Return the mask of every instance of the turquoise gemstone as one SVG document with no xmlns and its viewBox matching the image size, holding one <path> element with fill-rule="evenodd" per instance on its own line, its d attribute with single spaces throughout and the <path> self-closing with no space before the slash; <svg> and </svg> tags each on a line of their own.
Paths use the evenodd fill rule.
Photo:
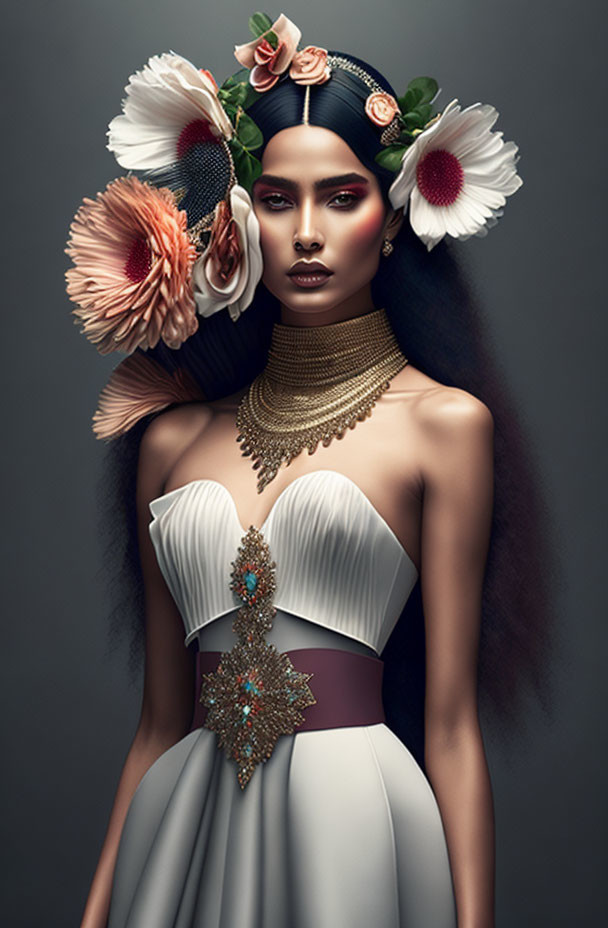
<svg viewBox="0 0 608 928">
<path fill-rule="evenodd" d="M 249 592 L 253 592 L 257 588 L 258 582 L 256 575 L 252 571 L 247 571 L 244 578 L 245 586 Z"/>
</svg>

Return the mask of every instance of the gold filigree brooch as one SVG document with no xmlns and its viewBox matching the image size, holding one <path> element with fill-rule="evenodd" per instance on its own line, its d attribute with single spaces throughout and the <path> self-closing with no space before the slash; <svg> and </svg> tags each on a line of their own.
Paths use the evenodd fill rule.
<svg viewBox="0 0 608 928">
<path fill-rule="evenodd" d="M 275 573 L 276 563 L 270 560 L 270 550 L 260 531 L 251 525 L 241 540 L 237 559 L 232 562 L 231 588 L 245 604 L 238 611 L 233 628 L 239 639 L 230 651 L 223 653 L 215 671 L 202 676 L 200 702 L 208 708 L 205 726 L 216 733 L 219 745 L 237 765 L 239 783 L 242 789 L 247 785 L 257 765 L 269 758 L 280 735 L 293 733 L 304 720 L 301 710 L 317 702 L 307 682 L 313 675 L 296 671 L 288 655 L 279 651 L 265 640 L 265 634 L 270 630 L 276 610 L 272 603 L 276 587 Z"/>
</svg>

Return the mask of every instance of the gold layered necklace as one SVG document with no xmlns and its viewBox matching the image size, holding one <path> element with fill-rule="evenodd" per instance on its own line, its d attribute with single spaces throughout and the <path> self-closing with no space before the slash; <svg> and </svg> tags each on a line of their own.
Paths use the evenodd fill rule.
<svg viewBox="0 0 608 928">
<path fill-rule="evenodd" d="M 323 326 L 298 327 L 274 323 L 267 364 L 248 389 L 237 410 L 236 422 L 242 454 L 253 458 L 258 475 L 258 494 L 275 476 L 284 461 L 287 466 L 305 447 L 312 455 L 320 442 L 325 446 L 371 414 L 377 398 L 388 389 L 391 379 L 408 363 L 397 342 L 384 309 L 378 309 L 360 316 Z"/>
</svg>

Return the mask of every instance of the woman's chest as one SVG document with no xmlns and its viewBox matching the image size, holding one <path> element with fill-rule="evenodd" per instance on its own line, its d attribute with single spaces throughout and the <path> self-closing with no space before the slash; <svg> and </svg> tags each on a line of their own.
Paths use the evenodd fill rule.
<svg viewBox="0 0 608 928">
<path fill-rule="evenodd" d="M 257 476 L 250 459 L 240 453 L 233 410 L 217 412 L 203 431 L 174 464 L 165 484 L 167 492 L 195 481 L 210 480 L 221 484 L 230 496 L 239 525 L 244 529 L 250 525 L 263 526 L 291 485 L 307 475 L 319 471 L 335 472 L 348 480 L 388 526 L 418 569 L 420 562 L 420 535 L 422 492 L 415 428 L 400 402 L 378 403 L 371 416 L 346 431 L 342 439 L 335 438 L 326 446 L 319 444 L 313 454 L 303 451 L 287 465 L 283 465 L 261 493 L 257 493 Z M 340 494 L 336 493 L 335 505 L 340 506 Z"/>
</svg>

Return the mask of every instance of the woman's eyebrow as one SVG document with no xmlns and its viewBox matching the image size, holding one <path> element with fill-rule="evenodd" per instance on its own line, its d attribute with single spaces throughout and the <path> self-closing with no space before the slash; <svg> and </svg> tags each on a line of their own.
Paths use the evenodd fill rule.
<svg viewBox="0 0 608 928">
<path fill-rule="evenodd" d="M 325 178 L 315 182 L 313 186 L 315 190 L 325 189 L 330 187 L 341 186 L 350 183 L 359 183 L 368 184 L 367 178 L 355 172 L 351 172 L 346 174 Z M 300 185 L 295 181 L 275 175 L 267 174 L 262 174 L 255 181 L 254 186 L 265 184 L 296 192 Z"/>
</svg>

